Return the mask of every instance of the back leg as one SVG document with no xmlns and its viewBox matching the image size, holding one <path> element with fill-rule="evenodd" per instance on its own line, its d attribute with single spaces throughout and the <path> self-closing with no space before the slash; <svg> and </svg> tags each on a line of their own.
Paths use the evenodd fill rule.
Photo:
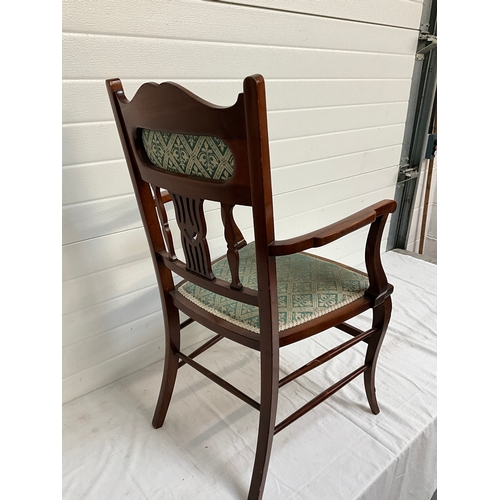
<svg viewBox="0 0 500 500">
<path fill-rule="evenodd" d="M 163 376 L 158 399 L 152 423 L 154 428 L 159 428 L 163 425 L 165 418 L 171 399 L 175 383 L 177 372 L 179 365 L 179 359 L 176 354 L 180 349 L 180 325 L 178 309 L 173 305 L 169 296 L 167 296 L 166 301 L 167 305 L 164 309 L 165 339 L 165 356 Z"/>
<path fill-rule="evenodd" d="M 390 319 L 392 308 L 392 302 L 389 296 L 378 306 L 373 309 L 373 318 L 372 327 L 379 330 L 368 338 L 368 346 L 365 358 L 365 364 L 370 367 L 364 373 L 364 384 L 367 397 L 371 411 L 377 415 L 380 411 L 376 397 L 375 380 L 375 375 L 377 360 Z"/>
<path fill-rule="evenodd" d="M 279 352 L 276 345 L 273 353 L 261 353 L 261 396 L 258 437 L 256 451 L 254 466 L 248 497 L 248 500 L 261 500 L 263 493 L 269 465 L 275 425 L 277 408 L 279 383 L 278 374 Z"/>
</svg>

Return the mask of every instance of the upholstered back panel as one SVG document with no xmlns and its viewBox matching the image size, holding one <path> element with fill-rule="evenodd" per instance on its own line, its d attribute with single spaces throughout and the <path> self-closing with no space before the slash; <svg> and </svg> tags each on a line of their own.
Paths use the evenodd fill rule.
<svg viewBox="0 0 500 500">
<path fill-rule="evenodd" d="M 157 167 L 176 173 L 222 181 L 228 180 L 234 174 L 234 156 L 226 143 L 217 137 L 211 136 L 187 135 L 142 129 L 142 140 L 148 159 Z"/>
</svg>

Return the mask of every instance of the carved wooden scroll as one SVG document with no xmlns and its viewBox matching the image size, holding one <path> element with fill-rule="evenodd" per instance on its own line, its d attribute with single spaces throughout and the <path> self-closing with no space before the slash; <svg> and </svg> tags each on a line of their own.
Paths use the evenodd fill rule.
<svg viewBox="0 0 500 500">
<path fill-rule="evenodd" d="M 163 196 L 159 187 L 155 186 L 154 189 L 154 194 L 158 216 L 160 220 L 161 224 L 162 232 L 166 245 L 170 260 L 173 261 L 177 260 L 174 247 L 173 240 L 168 221 L 168 219 L 164 204 Z"/>
<path fill-rule="evenodd" d="M 206 221 L 204 216 L 203 205 L 204 200 L 200 199 L 186 197 L 178 194 L 170 193 L 172 197 L 178 225 L 181 233 L 181 241 L 185 256 L 187 270 L 211 280 L 215 279 L 212 269 L 208 244 L 206 238 Z"/>
<path fill-rule="evenodd" d="M 233 213 L 234 205 L 221 203 L 221 213 L 225 231 L 224 235 L 227 243 L 227 257 L 232 279 L 230 287 L 237 290 L 241 289 L 243 285 L 241 283 L 239 277 L 239 254 L 238 250 L 245 246 L 246 242 L 243 237 L 233 218 Z"/>
</svg>

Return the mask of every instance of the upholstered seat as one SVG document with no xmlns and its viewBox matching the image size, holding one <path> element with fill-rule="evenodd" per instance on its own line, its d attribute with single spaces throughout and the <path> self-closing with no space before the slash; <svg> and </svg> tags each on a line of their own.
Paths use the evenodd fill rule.
<svg viewBox="0 0 500 500">
<path fill-rule="evenodd" d="M 367 276 L 351 269 L 306 253 L 276 257 L 278 299 L 279 331 L 299 325 L 339 308 L 363 296 L 370 284 Z M 236 325 L 256 333 L 259 332 L 259 308 L 219 295 L 188 281 L 177 289 L 181 294 L 203 309 Z M 257 290 L 257 274 L 254 242 L 240 250 L 239 276 L 243 286 Z M 223 258 L 212 265 L 212 269 L 216 277 L 226 281 L 231 281 L 231 272 L 227 259 Z"/>
</svg>

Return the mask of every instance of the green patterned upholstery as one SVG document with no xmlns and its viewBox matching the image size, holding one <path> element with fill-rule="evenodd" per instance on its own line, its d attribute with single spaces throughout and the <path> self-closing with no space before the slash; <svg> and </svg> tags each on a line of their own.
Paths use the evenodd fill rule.
<svg viewBox="0 0 500 500">
<path fill-rule="evenodd" d="M 148 158 L 157 167 L 176 173 L 222 181 L 227 180 L 234 174 L 234 157 L 228 145 L 218 138 L 210 136 L 185 135 L 142 129 L 142 140 Z"/>
<path fill-rule="evenodd" d="M 362 297 L 370 284 L 366 276 L 308 254 L 300 253 L 295 255 L 276 257 L 277 267 L 279 321 L 279 331 L 298 325 L 327 313 Z M 191 283 L 186 283 L 179 288 L 180 293 L 204 309 L 230 322 L 253 332 L 259 333 L 259 319 L 258 308 L 219 295 Z M 244 287 L 257 289 L 256 265 L 254 244 L 252 243 L 240 250 L 240 279 Z M 217 277 L 227 281 L 232 281 L 227 259 L 223 259 L 212 265 L 213 272 Z"/>
</svg>

